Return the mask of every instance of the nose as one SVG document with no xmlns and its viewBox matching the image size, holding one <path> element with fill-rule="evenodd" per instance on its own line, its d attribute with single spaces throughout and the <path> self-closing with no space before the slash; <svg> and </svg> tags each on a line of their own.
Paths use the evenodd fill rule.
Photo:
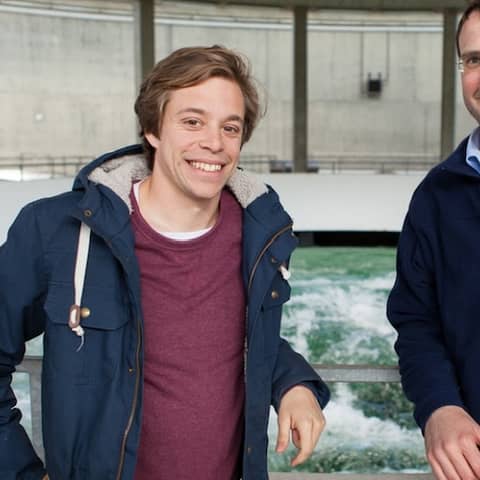
<svg viewBox="0 0 480 480">
<path fill-rule="evenodd" d="M 214 153 L 219 152 L 223 150 L 223 140 L 222 133 L 221 129 L 213 126 L 205 129 L 203 133 L 204 133 L 199 143 L 200 147 L 207 149 Z"/>
</svg>

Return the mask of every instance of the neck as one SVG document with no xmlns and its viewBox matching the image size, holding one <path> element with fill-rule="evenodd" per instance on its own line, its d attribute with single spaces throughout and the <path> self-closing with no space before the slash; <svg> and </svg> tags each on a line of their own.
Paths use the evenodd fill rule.
<svg viewBox="0 0 480 480">
<path fill-rule="evenodd" d="M 166 184 L 153 174 L 145 179 L 140 186 L 139 193 L 139 205 L 141 213 L 146 222 L 153 228 L 159 231 L 170 232 L 185 232 L 201 230 L 213 226 L 217 219 L 219 210 L 220 194 L 215 199 L 194 199 L 171 191 Z"/>
</svg>

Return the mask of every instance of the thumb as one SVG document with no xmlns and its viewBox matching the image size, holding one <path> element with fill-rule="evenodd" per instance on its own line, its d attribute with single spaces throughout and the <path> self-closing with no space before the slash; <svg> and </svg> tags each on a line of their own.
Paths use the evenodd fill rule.
<svg viewBox="0 0 480 480">
<path fill-rule="evenodd" d="M 276 451 L 280 453 L 285 451 L 288 446 L 289 442 L 290 428 L 290 419 L 288 415 L 279 415 L 278 420 L 278 435 L 277 440 Z"/>
</svg>

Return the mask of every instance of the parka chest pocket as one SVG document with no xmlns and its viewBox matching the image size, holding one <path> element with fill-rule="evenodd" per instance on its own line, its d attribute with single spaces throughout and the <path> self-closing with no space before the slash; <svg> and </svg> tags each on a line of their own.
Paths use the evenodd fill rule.
<svg viewBox="0 0 480 480">
<path fill-rule="evenodd" d="M 47 315 L 44 340 L 44 374 L 50 376 L 68 376 L 73 384 L 87 384 L 108 382 L 113 378 L 118 367 L 121 356 L 125 349 L 124 345 L 129 312 L 128 303 L 120 299 L 118 293 L 110 289 L 93 288 L 85 287 L 83 296 L 80 323 L 84 331 L 83 344 L 80 349 L 81 339 L 68 325 L 69 313 L 73 295 L 73 286 L 69 284 L 55 284 L 51 285 L 43 307 Z"/>
<path fill-rule="evenodd" d="M 290 298 L 291 292 L 291 288 L 288 282 L 278 273 L 274 277 L 271 285 L 266 295 L 262 306 L 263 322 L 263 328 L 265 348 L 265 357 L 276 355 L 278 348 L 280 337 L 280 330 L 282 311 L 282 307 Z"/>
</svg>

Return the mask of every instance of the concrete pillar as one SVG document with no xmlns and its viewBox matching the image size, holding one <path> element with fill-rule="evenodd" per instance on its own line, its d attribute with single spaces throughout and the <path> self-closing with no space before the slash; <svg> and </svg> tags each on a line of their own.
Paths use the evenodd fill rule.
<svg viewBox="0 0 480 480">
<path fill-rule="evenodd" d="M 294 10 L 294 99 L 293 103 L 294 107 L 293 149 L 294 169 L 295 172 L 307 172 L 308 129 L 307 104 L 307 36 L 307 21 L 308 9 L 305 7 L 295 7 Z"/>
<path fill-rule="evenodd" d="M 152 68 L 155 62 L 154 19 L 154 0 L 133 0 L 134 19 L 135 51 L 135 74 L 136 90 L 137 92 L 143 79 Z"/>
<path fill-rule="evenodd" d="M 454 147 L 455 127 L 455 85 L 457 75 L 456 68 L 456 47 L 455 40 L 457 20 L 457 10 L 444 10 L 443 15 L 444 30 L 443 33 L 443 51 L 442 74 L 442 92 L 441 115 L 441 160 L 445 159 L 452 151 Z"/>
</svg>

